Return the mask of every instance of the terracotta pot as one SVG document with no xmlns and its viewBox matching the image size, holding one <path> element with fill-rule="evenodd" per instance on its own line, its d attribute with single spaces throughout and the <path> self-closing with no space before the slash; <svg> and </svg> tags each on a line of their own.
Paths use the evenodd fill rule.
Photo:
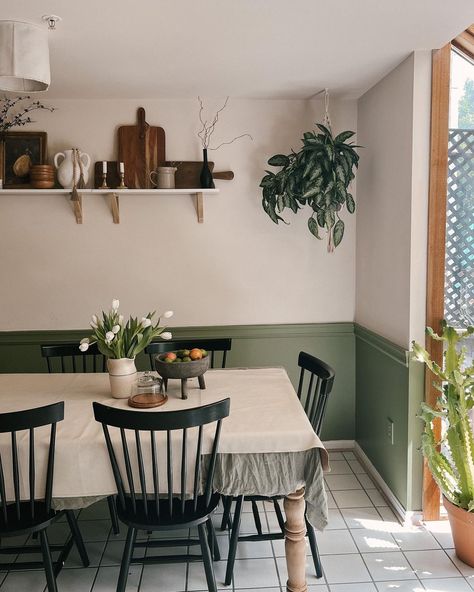
<svg viewBox="0 0 474 592">
<path fill-rule="evenodd" d="M 443 496 L 443 502 L 448 514 L 457 557 L 469 566 L 474 567 L 474 514 L 454 505 Z"/>
<path fill-rule="evenodd" d="M 136 393 L 137 379 L 137 370 L 135 364 L 135 360 L 128 358 L 114 359 L 108 358 L 107 363 L 112 397 L 120 399 L 123 398 L 128 398 Z"/>
</svg>

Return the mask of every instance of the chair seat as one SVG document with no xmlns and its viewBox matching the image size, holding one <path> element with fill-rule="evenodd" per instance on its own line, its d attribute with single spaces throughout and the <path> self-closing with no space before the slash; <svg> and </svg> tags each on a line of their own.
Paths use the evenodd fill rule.
<svg viewBox="0 0 474 592">
<path fill-rule="evenodd" d="M 136 528 L 146 530 L 167 530 L 180 529 L 184 527 L 191 527 L 206 522 L 209 516 L 216 508 L 220 499 L 220 495 L 216 493 L 211 496 L 210 502 L 206 505 L 204 496 L 199 495 L 196 510 L 194 508 L 194 500 L 185 501 L 183 513 L 181 510 L 181 499 L 177 497 L 173 498 L 173 514 L 170 513 L 170 504 L 168 499 L 160 499 L 159 504 L 159 515 L 158 513 L 154 499 L 147 499 L 147 508 L 148 516 L 145 512 L 145 508 L 143 499 L 136 499 L 136 510 L 133 509 L 131 497 L 127 495 L 125 498 L 125 510 L 119 503 L 118 510 L 119 518 L 125 523 Z"/>
<path fill-rule="evenodd" d="M 51 509 L 47 512 L 46 505 L 43 501 L 34 501 L 34 513 L 32 518 L 31 505 L 29 501 L 20 501 L 20 519 L 18 519 L 16 505 L 13 503 L 7 505 L 7 520 L 6 522 L 3 513 L 0 513 L 0 537 L 11 537 L 27 533 L 38 531 L 43 529 L 61 516 L 61 512 L 57 512 Z"/>
</svg>

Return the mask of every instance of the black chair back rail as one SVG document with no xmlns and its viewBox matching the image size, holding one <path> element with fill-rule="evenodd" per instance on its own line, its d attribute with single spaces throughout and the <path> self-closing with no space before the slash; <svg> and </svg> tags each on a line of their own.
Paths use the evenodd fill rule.
<svg viewBox="0 0 474 592">
<path fill-rule="evenodd" d="M 101 372 L 106 372 L 106 357 L 100 352 L 96 343 L 90 345 L 86 352 L 81 352 L 78 343 L 61 343 L 57 344 L 47 344 L 41 345 L 41 353 L 46 360 L 49 374 L 57 372 L 62 373 L 70 372 L 74 373 Z M 119 526 L 114 496 L 108 496 L 107 500 L 114 534 L 119 534 Z"/>
<path fill-rule="evenodd" d="M 163 353 L 180 349 L 188 349 L 195 348 L 204 349 L 210 353 L 210 367 L 214 369 L 216 360 L 216 352 L 222 352 L 221 368 L 226 368 L 227 352 L 231 350 L 232 342 L 232 338 L 219 338 L 211 339 L 175 339 L 171 341 L 160 341 L 151 343 L 145 350 L 145 353 L 149 355 L 150 365 L 151 369 L 155 370 L 154 361 L 154 356 Z"/>
<path fill-rule="evenodd" d="M 160 473 L 157 449 L 157 432 L 166 432 L 166 488 L 166 508 L 167 520 L 171 519 L 178 514 L 191 520 L 200 503 L 200 515 L 210 503 L 212 494 L 212 484 L 223 418 L 229 414 L 230 398 L 219 402 L 201 407 L 177 411 L 150 413 L 117 409 L 93 402 L 95 417 L 102 425 L 118 493 L 119 509 L 129 514 L 130 518 L 139 520 L 141 516 L 147 520 L 154 520 L 159 523 L 162 518 L 164 493 L 160 494 L 160 483 L 164 484 L 164 475 Z M 204 484 L 204 494 L 200 495 L 203 472 L 202 461 L 203 430 L 205 425 L 216 422 L 216 426 Z M 195 457 L 192 497 L 187 496 L 186 488 L 188 472 L 188 458 L 193 451 L 189 450 L 190 442 L 187 431 L 192 428 L 198 428 Z M 181 432 L 180 471 L 180 494 L 177 500 L 173 486 L 175 478 L 173 464 L 174 454 L 178 453 L 173 444 L 172 432 Z M 144 445 L 150 446 L 152 484 L 147 482 L 144 460 Z M 130 439 L 127 434 L 131 429 L 134 433 L 136 458 L 132 458 L 130 447 Z M 110 427 L 118 428 L 120 432 L 120 445 L 114 445 Z M 138 484 L 135 483 L 134 476 L 138 476 Z"/>
<path fill-rule="evenodd" d="M 46 360 L 49 373 L 58 372 L 64 373 L 69 372 L 75 373 L 80 372 L 84 373 L 89 372 L 106 372 L 106 358 L 98 349 L 97 344 L 91 344 L 86 352 L 80 352 L 78 343 L 62 343 L 60 344 L 49 344 L 41 345 L 41 354 Z M 58 364 L 55 360 L 59 360 Z"/>
<path fill-rule="evenodd" d="M 300 373 L 297 394 L 311 423 L 316 434 L 320 435 L 322 425 L 330 392 L 332 391 L 335 375 L 334 370 L 327 364 L 321 360 L 304 352 L 300 352 L 298 359 L 298 366 L 301 368 Z M 305 376 L 307 371 L 309 374 L 309 379 L 306 390 L 304 390 Z"/>
<path fill-rule="evenodd" d="M 55 446 L 56 436 L 56 424 L 64 419 L 64 401 L 54 404 L 27 410 L 0 414 L 0 433 L 11 433 L 11 445 L 12 478 L 14 497 L 14 505 L 10 504 L 6 494 L 8 481 L 4 469 L 5 461 L 0 453 L 0 518 L 3 523 L 3 527 L 8 528 L 13 523 L 20 530 L 23 524 L 29 523 L 36 518 L 35 514 L 38 505 L 35 496 L 36 477 L 37 473 L 35 454 L 35 428 L 51 425 L 48 447 L 44 499 L 44 512 L 42 519 L 51 512 Z M 17 440 L 17 433 L 25 430 L 29 431 L 28 460 L 28 471 L 26 471 L 29 495 L 28 504 L 22 503 L 20 487 L 20 458 Z M 26 511 L 29 516 L 24 516 Z"/>
<path fill-rule="evenodd" d="M 0 539 L 26 534 L 30 534 L 39 539 L 40 545 L 4 546 L 0 547 L 0 555 L 28 554 L 41 552 L 42 561 L 17 561 L 8 564 L 2 563 L 2 567 L 6 570 L 36 569 L 44 567 L 48 592 L 57 592 L 56 578 L 65 563 L 74 543 L 76 544 L 83 566 L 89 566 L 89 560 L 74 512 L 70 509 L 57 512 L 52 508 L 52 497 L 57 423 L 64 419 L 64 401 L 45 406 L 21 411 L 0 414 L 0 433 L 10 434 L 12 474 L 12 488 L 14 500 L 8 500 L 7 489 L 9 472 L 5 471 L 7 458 L 0 453 Z M 72 536 L 63 544 L 50 546 L 47 534 L 47 527 L 65 514 Z M 35 431 L 39 428 L 46 428 L 50 426 L 49 441 L 46 447 L 46 463 L 43 455 L 35 455 L 36 445 L 44 446 L 44 433 L 35 440 Z M 23 472 L 21 462 L 23 454 L 19 453 L 18 441 L 27 431 L 28 459 L 28 469 Z M 35 488 L 39 474 L 37 463 L 45 472 L 45 488 L 44 495 L 36 499 Z M 22 476 L 22 482 L 26 480 L 29 496 L 27 500 L 23 499 L 20 487 L 20 472 Z M 53 562 L 52 551 L 60 551 L 59 556 Z"/>
</svg>

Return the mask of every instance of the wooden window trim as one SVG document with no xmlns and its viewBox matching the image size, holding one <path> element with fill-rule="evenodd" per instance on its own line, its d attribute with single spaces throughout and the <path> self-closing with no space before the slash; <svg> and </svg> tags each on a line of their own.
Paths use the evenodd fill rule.
<svg viewBox="0 0 474 592">
<path fill-rule="evenodd" d="M 472 25 L 452 41 L 452 45 L 458 49 L 472 59 L 474 59 L 474 25 Z"/>
<path fill-rule="evenodd" d="M 448 165 L 449 119 L 450 78 L 451 70 L 451 51 L 454 46 L 469 58 L 474 59 L 474 25 L 472 25 L 451 42 L 440 49 L 433 52 L 432 61 L 431 123 L 430 140 L 430 168 L 428 222 L 427 300 L 426 309 L 426 324 L 436 330 L 440 330 L 440 323 L 444 316 L 445 251 L 446 247 L 446 212 Z M 440 493 L 425 460 L 423 471 L 423 516 L 425 520 L 438 520 L 440 516 Z M 425 400 L 431 405 L 435 404 L 438 394 L 433 384 L 433 375 L 426 369 L 425 380 Z M 442 365 L 442 343 L 427 339 L 426 347 L 431 356 L 438 364 Z M 434 425 L 435 437 L 441 438 L 441 423 L 438 419 Z"/>
<path fill-rule="evenodd" d="M 432 61 L 431 122 L 430 141 L 430 167 L 428 221 L 427 299 L 426 314 L 426 324 L 438 331 L 444 315 L 445 249 L 446 229 L 446 209 L 448 165 L 449 113 L 451 43 L 433 52 Z M 423 516 L 425 520 L 438 520 L 440 515 L 440 493 L 425 460 L 423 472 Z M 438 392 L 433 385 L 433 374 L 426 369 L 425 380 L 425 400 L 432 405 L 436 402 Z M 426 342 L 426 347 L 431 356 L 438 364 L 442 364 L 442 343 L 431 339 Z M 438 439 L 441 434 L 441 425 L 438 420 L 435 425 L 435 435 Z"/>
</svg>

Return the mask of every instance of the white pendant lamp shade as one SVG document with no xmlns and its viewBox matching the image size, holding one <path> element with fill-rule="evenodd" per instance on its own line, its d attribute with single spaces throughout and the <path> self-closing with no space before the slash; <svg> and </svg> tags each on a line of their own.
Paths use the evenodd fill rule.
<svg viewBox="0 0 474 592">
<path fill-rule="evenodd" d="M 38 92 L 47 90 L 50 84 L 50 72 L 48 38 L 48 32 L 45 28 L 25 22 L 2 20 L 0 24 L 0 90 L 22 93 Z"/>
</svg>

